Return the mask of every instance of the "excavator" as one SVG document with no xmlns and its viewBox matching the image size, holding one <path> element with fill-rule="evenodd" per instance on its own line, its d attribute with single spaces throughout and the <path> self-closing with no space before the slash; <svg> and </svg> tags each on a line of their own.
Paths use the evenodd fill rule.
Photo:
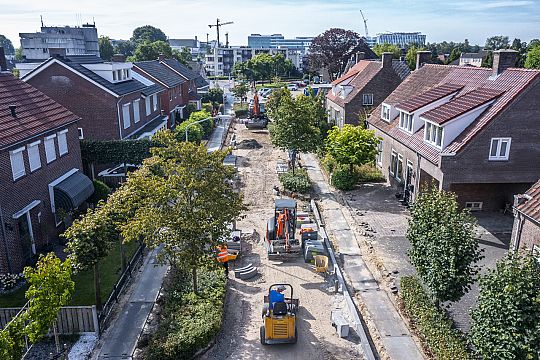
<svg viewBox="0 0 540 360">
<path fill-rule="evenodd" d="M 273 260 L 292 257 L 301 254 L 301 244 L 299 239 L 295 238 L 297 207 L 296 201 L 289 199 L 275 199 L 274 216 L 269 219 L 267 223 L 266 236 L 267 249 L 268 259 Z"/>
</svg>

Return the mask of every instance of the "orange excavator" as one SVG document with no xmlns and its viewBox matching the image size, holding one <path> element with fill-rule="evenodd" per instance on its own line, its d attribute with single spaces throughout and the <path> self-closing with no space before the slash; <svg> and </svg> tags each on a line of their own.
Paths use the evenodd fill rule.
<svg viewBox="0 0 540 360">
<path fill-rule="evenodd" d="M 269 219 L 267 223 L 266 236 L 268 259 L 277 259 L 295 256 L 301 253 L 301 247 L 300 240 L 295 238 L 297 206 L 295 201 L 291 199 L 276 199 L 275 206 L 274 216 Z"/>
</svg>

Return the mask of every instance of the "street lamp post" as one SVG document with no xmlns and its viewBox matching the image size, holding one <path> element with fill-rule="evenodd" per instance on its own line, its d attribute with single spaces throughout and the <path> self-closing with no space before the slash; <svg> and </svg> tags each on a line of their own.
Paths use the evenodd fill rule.
<svg viewBox="0 0 540 360">
<path fill-rule="evenodd" d="M 205 121 L 213 119 L 212 117 L 208 117 L 210 118 L 205 118 L 205 119 L 194 122 L 187 125 L 185 131 L 185 140 L 187 143 L 188 139 L 188 130 L 190 126 L 201 123 Z"/>
</svg>

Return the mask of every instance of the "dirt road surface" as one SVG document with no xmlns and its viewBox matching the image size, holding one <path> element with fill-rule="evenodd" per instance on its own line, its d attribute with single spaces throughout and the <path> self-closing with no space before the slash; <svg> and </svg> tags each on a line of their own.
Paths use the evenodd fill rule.
<svg viewBox="0 0 540 360">
<path fill-rule="evenodd" d="M 245 218 L 238 222 L 237 227 L 246 233 L 242 258 L 236 264 L 232 264 L 231 268 L 243 266 L 252 263 L 259 268 L 260 275 L 253 279 L 244 281 L 234 278 L 232 271 L 229 278 L 229 286 L 225 310 L 224 324 L 214 346 L 200 358 L 205 359 L 307 359 L 311 360 L 342 359 L 363 359 L 363 354 L 357 337 L 353 334 L 346 339 L 338 337 L 335 329 L 331 326 L 330 311 L 341 299 L 332 294 L 332 287 L 322 276 L 315 273 L 312 265 L 304 263 L 302 256 L 295 260 L 286 262 L 269 261 L 263 244 L 267 219 L 273 214 L 273 187 L 279 183 L 275 168 L 277 159 L 286 160 L 285 153 L 272 147 L 267 131 L 247 130 L 243 124 L 235 124 L 237 142 L 247 139 L 254 139 L 263 147 L 258 149 L 238 149 L 233 152 L 239 157 L 237 162 L 242 183 L 241 188 L 249 208 Z M 300 299 L 300 307 L 297 320 L 298 340 L 297 344 L 271 345 L 261 345 L 259 337 L 259 329 L 262 324 L 263 297 L 271 284 L 280 282 L 292 284 L 294 291 L 294 297 Z"/>
</svg>

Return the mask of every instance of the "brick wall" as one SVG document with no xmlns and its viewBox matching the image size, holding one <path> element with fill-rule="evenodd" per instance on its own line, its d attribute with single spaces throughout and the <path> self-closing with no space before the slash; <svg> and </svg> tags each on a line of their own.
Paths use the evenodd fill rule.
<svg viewBox="0 0 540 360">
<path fill-rule="evenodd" d="M 514 244 L 517 239 L 519 242 L 519 248 L 526 250 L 532 250 L 534 244 L 540 248 L 540 226 L 534 223 L 530 220 L 521 216 L 518 214 L 514 221 L 513 229 L 512 233 L 512 237 Z M 522 218 L 522 222 L 520 225 L 520 218 Z M 522 224 L 521 231 L 519 228 Z M 519 237 L 519 239 L 516 238 Z"/>
<path fill-rule="evenodd" d="M 532 183 L 504 184 L 480 184 L 451 184 L 448 190 L 455 192 L 458 197 L 458 202 L 461 207 L 465 207 L 465 202 L 483 202 L 482 211 L 498 211 L 504 209 L 506 204 L 510 204 L 513 203 L 513 196 L 524 192 L 531 187 Z"/>
<path fill-rule="evenodd" d="M 13 182 L 9 151 L 21 147 L 20 145 L 0 151 L 0 181 L 2 188 L 0 195 L 0 204 L 4 221 L 7 225 L 5 243 L 0 231 L 0 273 L 8 272 L 6 249 L 12 265 L 12 272 L 20 272 L 24 264 L 21 243 L 19 239 L 18 225 L 17 220 L 12 218 L 13 214 L 27 206 L 35 200 L 39 200 L 42 202 L 30 211 L 33 231 L 37 252 L 48 243 L 56 242 L 58 238 L 58 232 L 64 229 L 56 227 L 51 208 L 48 185 L 50 183 L 73 168 L 82 169 L 77 128 L 77 124 L 73 123 L 67 127 L 68 131 L 67 135 L 68 153 L 59 158 L 57 138 L 55 141 L 57 158 L 48 165 L 46 160 L 43 140 L 45 136 L 51 135 L 61 130 L 50 131 L 25 142 L 24 145 L 40 139 L 39 147 L 40 153 L 41 167 L 30 174 L 27 150 L 24 151 L 24 156 L 26 175 Z"/>
</svg>

